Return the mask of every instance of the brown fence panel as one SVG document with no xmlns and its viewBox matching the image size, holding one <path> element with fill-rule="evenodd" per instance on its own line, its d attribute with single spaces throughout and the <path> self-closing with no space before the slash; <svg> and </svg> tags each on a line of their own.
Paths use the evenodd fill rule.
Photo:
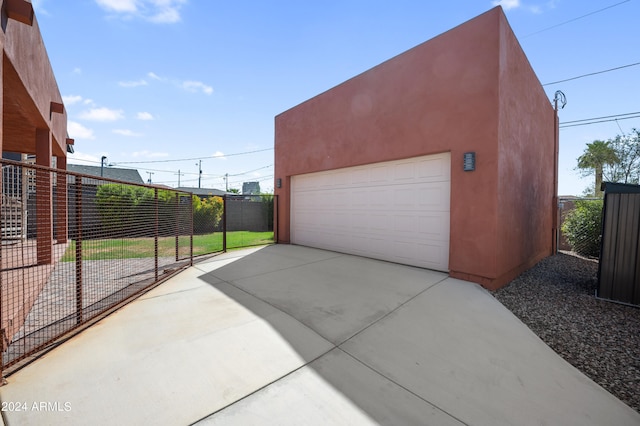
<svg viewBox="0 0 640 426">
<path fill-rule="evenodd" d="M 219 252 L 229 248 L 274 243 L 274 219 L 277 214 L 277 197 L 272 195 L 199 198 L 187 192 L 96 177 L 2 159 L 2 198 L 0 202 L 0 302 L 1 372 L 5 375 L 20 367 L 24 360 L 41 351 L 71 331 L 84 326 L 192 263 L 195 256 Z M 226 221 L 228 233 L 222 227 Z"/>
<path fill-rule="evenodd" d="M 277 196 L 271 195 L 227 195 L 222 197 L 216 196 L 198 198 L 194 202 L 193 222 L 194 236 L 194 256 L 205 255 L 225 251 L 231 248 L 239 248 L 274 243 L 274 218 L 276 214 L 277 202 Z"/>
<path fill-rule="evenodd" d="M 227 241 L 227 248 L 234 248 L 251 246 L 274 243 L 274 216 L 276 218 L 277 196 L 273 195 L 239 195 L 237 196 L 227 196 L 225 206 Z"/>
</svg>

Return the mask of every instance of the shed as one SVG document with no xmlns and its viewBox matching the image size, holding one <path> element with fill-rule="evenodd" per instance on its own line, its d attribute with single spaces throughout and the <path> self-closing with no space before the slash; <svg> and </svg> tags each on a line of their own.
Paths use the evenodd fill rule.
<svg viewBox="0 0 640 426">
<path fill-rule="evenodd" d="M 598 278 L 598 297 L 628 304 L 640 305 L 640 250 L 638 245 L 640 233 L 640 185 L 635 185 L 605 182 L 602 186 L 605 193 L 603 217 L 602 244 L 600 255 Z"/>
</svg>

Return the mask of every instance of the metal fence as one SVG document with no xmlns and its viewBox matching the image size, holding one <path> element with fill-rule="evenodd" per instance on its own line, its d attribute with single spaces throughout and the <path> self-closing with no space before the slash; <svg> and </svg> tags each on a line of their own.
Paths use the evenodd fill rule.
<svg viewBox="0 0 640 426">
<path fill-rule="evenodd" d="M 232 248 L 273 242 L 274 196 L 199 198 L 190 193 L 172 189 L 141 185 L 58 170 L 2 159 L 2 200 L 0 206 L 0 287 L 1 349 L 0 370 L 6 375 L 68 333 L 88 324 L 194 262 L 194 257 L 223 251 Z"/>
<path fill-rule="evenodd" d="M 603 200 L 600 198 L 563 198 L 559 199 L 559 234 L 558 249 L 564 251 L 570 251 L 581 256 L 596 259 L 598 259 L 600 252 L 602 237 L 602 222 Z"/>
<path fill-rule="evenodd" d="M 619 184 L 606 182 L 605 187 L 605 201 L 603 227 L 603 242 L 598 275 L 599 281 L 598 296 L 605 299 L 640 306 L 640 248 L 638 244 L 640 233 L 640 186 L 636 185 Z"/>
</svg>

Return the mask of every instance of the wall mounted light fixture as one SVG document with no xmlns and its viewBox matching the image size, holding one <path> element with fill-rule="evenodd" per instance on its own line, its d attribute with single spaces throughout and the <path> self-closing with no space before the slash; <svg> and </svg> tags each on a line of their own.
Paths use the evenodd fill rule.
<svg viewBox="0 0 640 426">
<path fill-rule="evenodd" d="M 465 152 L 464 155 L 463 170 L 466 171 L 474 171 L 475 169 L 476 158 L 475 157 L 475 152 Z"/>
</svg>

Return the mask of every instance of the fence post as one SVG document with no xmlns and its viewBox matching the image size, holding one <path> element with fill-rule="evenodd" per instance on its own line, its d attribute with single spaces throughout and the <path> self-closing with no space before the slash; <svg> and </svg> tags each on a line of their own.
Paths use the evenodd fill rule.
<svg viewBox="0 0 640 426">
<path fill-rule="evenodd" d="M 154 187 L 154 199 L 155 221 L 154 243 L 155 273 L 155 280 L 157 283 L 159 276 L 159 266 L 158 255 L 159 257 L 158 248 L 159 221 L 158 208 L 158 189 Z"/>
<path fill-rule="evenodd" d="M 82 281 L 83 283 L 82 268 L 83 264 L 82 259 L 83 226 L 82 221 L 82 177 L 76 175 L 75 179 L 76 183 L 76 198 L 75 215 L 76 229 L 75 252 L 75 276 L 76 292 L 76 324 L 78 325 L 82 323 L 83 319 L 83 294 Z"/>
<path fill-rule="evenodd" d="M 0 380 L 0 384 L 4 384 L 4 377 L 3 372 L 4 362 L 2 354 L 5 348 L 5 333 L 4 324 L 2 323 L 3 313 L 3 301 L 2 294 L 4 289 L 3 285 L 1 268 L 2 262 L 2 238 L 3 234 L 0 229 L 0 340 Z M 2 190 L 0 196 L 0 211 L 2 211 L 3 202 L 4 200 L 4 192 L 3 174 L 5 173 L 0 173 L 0 187 Z M 4 164 L 0 163 L 0 169 L 4 170 Z"/>
<path fill-rule="evenodd" d="M 223 197 L 223 252 L 227 252 L 227 196 L 226 193 Z"/>
<path fill-rule="evenodd" d="M 175 191 L 175 201 L 176 199 L 175 208 L 175 257 L 176 263 L 179 259 L 179 236 L 180 232 L 179 221 L 179 213 L 180 215 L 179 206 L 179 193 Z"/>
<path fill-rule="evenodd" d="M 189 194 L 189 203 L 190 216 L 189 214 L 190 220 L 190 266 L 193 266 L 193 249 L 194 221 L 193 214 L 194 216 L 193 203 L 193 194 Z"/>
</svg>

